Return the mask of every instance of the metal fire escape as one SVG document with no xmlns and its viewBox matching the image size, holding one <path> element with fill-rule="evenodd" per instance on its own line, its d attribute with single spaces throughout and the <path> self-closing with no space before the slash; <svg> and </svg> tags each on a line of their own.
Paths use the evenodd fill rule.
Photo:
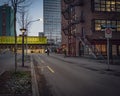
<svg viewBox="0 0 120 96">
<path fill-rule="evenodd" d="M 77 6 L 80 6 L 84 3 L 80 3 L 82 2 L 78 0 L 74 1 L 76 0 L 64 0 L 64 1 L 67 6 L 68 7 L 65 7 L 62 11 L 62 13 L 64 17 L 67 21 L 67 25 L 63 27 L 63 32 L 66 33 L 64 34 L 68 36 L 68 55 L 71 56 L 76 56 L 76 38 L 74 30 L 76 27 L 75 25 L 79 23 L 79 20 L 78 19 L 74 19 L 75 12 L 74 8 Z"/>
<path fill-rule="evenodd" d="M 75 25 L 80 23 L 84 23 L 85 22 L 84 20 L 83 11 L 81 11 L 81 16 L 76 19 L 72 18 L 72 15 L 74 15 L 74 10 L 72 13 L 71 9 L 75 7 L 82 6 L 80 7 L 84 6 L 84 2 L 83 1 L 85 0 L 64 0 L 64 3 L 68 6 L 63 9 L 65 10 L 62 10 L 62 13 L 64 17 L 68 22 L 67 26 L 64 26 L 62 29 L 66 36 L 67 34 L 68 38 L 68 55 L 71 56 L 75 56 L 76 54 L 76 39 L 78 39 L 84 47 L 85 48 L 87 48 L 90 52 L 90 53 L 93 57 L 97 59 L 98 58 L 102 58 L 102 59 L 104 58 L 101 54 L 97 49 L 98 48 L 93 47 L 86 37 L 85 35 L 85 37 L 77 35 L 75 35 L 77 34 L 71 31 L 75 28 L 77 27 Z"/>
<path fill-rule="evenodd" d="M 82 38 L 78 36 L 75 37 L 78 39 L 79 39 L 83 46 L 89 50 L 89 54 L 90 54 L 96 59 L 101 59 L 105 60 L 105 59 L 101 53 L 99 52 L 97 48 L 92 46 L 92 45 L 85 36 L 85 38 Z"/>
<path fill-rule="evenodd" d="M 68 38 L 68 55 L 71 56 L 76 56 L 76 38 L 74 29 L 76 29 L 76 24 L 79 24 L 80 22 L 79 18 L 75 19 L 74 16 L 75 18 L 75 7 L 80 6 L 84 5 L 83 4 L 83 1 L 81 0 L 82 1 L 78 0 L 64 0 L 64 1 L 67 6 L 68 7 L 64 8 L 64 10 L 62 12 L 64 17 L 67 21 L 68 22 L 67 26 L 65 26 L 64 25 L 63 30 L 66 36 L 67 34 Z"/>
</svg>

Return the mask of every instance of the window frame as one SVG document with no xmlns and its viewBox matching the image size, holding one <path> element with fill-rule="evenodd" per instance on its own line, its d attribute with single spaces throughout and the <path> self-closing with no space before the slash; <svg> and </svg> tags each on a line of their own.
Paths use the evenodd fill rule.
<svg viewBox="0 0 120 96">
<path fill-rule="evenodd" d="M 90 22 L 93 22 L 91 23 L 92 27 L 92 30 L 95 32 L 104 32 L 104 29 L 101 28 L 102 24 L 104 27 L 104 25 L 107 26 L 113 26 L 114 27 L 115 25 L 115 28 L 113 28 L 113 32 L 120 32 L 120 20 L 114 20 L 108 19 L 110 20 L 106 19 L 94 19 Z M 97 22 L 96 24 L 97 21 L 99 26 L 100 24 L 100 27 L 98 29 L 100 28 L 100 30 L 96 30 L 96 28 L 97 24 L 96 26 Z"/>
<path fill-rule="evenodd" d="M 93 6 L 92 9 L 92 11 L 97 12 L 113 12 L 111 13 L 115 12 L 120 13 L 120 1 L 116 0 L 99 0 L 98 3 L 94 1 L 96 1 L 97 0 L 91 0 L 91 6 Z M 106 2 L 111 2 L 109 3 Z M 102 3 L 103 2 L 105 3 Z M 113 3 L 114 3 L 114 4 L 113 5 Z M 96 7 L 97 6 L 99 7 Z M 109 9 L 110 9 L 110 10 L 109 11 Z"/>
</svg>

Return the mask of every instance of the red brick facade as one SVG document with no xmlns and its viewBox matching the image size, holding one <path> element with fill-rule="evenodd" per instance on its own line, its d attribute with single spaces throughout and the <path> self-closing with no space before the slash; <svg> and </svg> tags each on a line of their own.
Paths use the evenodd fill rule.
<svg viewBox="0 0 120 96">
<path fill-rule="evenodd" d="M 112 38 L 110 38 L 110 54 L 113 55 L 120 55 L 120 6 L 120 0 L 113 1 L 109 0 L 62 0 L 61 4 L 62 12 L 62 43 L 66 49 L 67 51 L 67 55 L 70 56 L 78 56 L 87 54 L 88 55 L 93 54 L 97 56 L 100 55 L 106 55 L 107 51 L 107 45 L 105 35 L 105 29 L 101 27 L 103 26 L 107 28 L 108 26 L 111 27 L 112 31 Z"/>
</svg>

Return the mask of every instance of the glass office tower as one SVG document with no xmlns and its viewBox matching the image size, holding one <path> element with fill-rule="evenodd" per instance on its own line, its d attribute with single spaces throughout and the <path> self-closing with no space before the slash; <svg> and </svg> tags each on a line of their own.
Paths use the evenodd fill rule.
<svg viewBox="0 0 120 96">
<path fill-rule="evenodd" d="M 44 14 L 43 12 L 44 18 L 44 27 L 45 37 L 46 35 L 48 39 L 48 43 L 49 42 L 56 44 L 60 42 L 61 42 L 61 0 L 43 0 L 44 12 L 43 10 Z"/>
<path fill-rule="evenodd" d="M 3 4 L 5 5 L 0 6 L 0 36 L 14 36 L 14 14 L 12 8 L 7 4 Z"/>
</svg>

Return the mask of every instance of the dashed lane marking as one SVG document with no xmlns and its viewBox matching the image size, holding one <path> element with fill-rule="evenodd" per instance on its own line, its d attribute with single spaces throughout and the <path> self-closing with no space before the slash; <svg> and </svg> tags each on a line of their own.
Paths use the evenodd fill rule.
<svg viewBox="0 0 120 96">
<path fill-rule="evenodd" d="M 54 71 L 51 67 L 47 66 L 47 68 L 48 68 L 50 72 L 55 73 Z"/>
<path fill-rule="evenodd" d="M 45 64 L 46 63 L 42 60 L 41 59 L 41 63 Z"/>
<path fill-rule="evenodd" d="M 55 73 L 55 71 L 49 66 L 44 66 L 39 68 L 43 69 L 45 67 L 49 68 L 48 69 L 51 73 Z M 44 61 L 42 60 L 41 59 L 41 63 L 46 65 Z"/>
</svg>

